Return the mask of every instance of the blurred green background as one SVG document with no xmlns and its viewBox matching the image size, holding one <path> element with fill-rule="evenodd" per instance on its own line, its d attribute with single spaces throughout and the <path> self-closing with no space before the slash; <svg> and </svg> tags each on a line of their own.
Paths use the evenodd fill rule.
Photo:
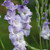
<svg viewBox="0 0 50 50">
<path fill-rule="evenodd" d="M 0 41 L 1 39 L 0 44 L 0 50 L 4 50 L 3 48 L 5 48 L 5 50 L 12 50 L 13 50 L 14 46 L 12 44 L 10 39 L 9 38 L 8 26 L 9 26 L 8 22 L 4 20 L 4 16 L 5 16 L 7 11 L 5 7 L 1 6 L 1 5 L 4 1 L 5 0 L 0 0 L 0 14 L 2 17 L 0 19 Z M 39 36 L 38 32 L 37 21 L 36 22 L 37 17 L 35 9 L 35 0 L 29 0 L 29 4 L 27 5 L 32 12 L 33 12 L 32 19 L 30 20 L 32 20 L 31 24 L 32 26 L 30 35 L 27 37 L 25 37 L 25 39 L 28 43 L 29 45 L 33 47 L 38 48 L 40 47 L 39 42 Z M 13 4 L 21 4 L 21 0 L 11 0 L 15 3 Z M 33 50 L 31 48 L 27 47 L 27 50 Z M 40 5 L 41 4 L 41 0 L 39 0 Z M 48 16 L 49 20 L 50 22 L 50 16 Z M 47 1 L 49 1 L 48 4 L 50 4 L 50 0 Z M 42 45 L 44 46 L 46 45 Z M 1 41 L 2 41 L 2 42 L 1 43 Z M 42 44 L 43 44 L 43 43 L 42 42 Z M 45 48 L 46 47 L 44 47 L 44 48 Z M 50 47 L 49 46 L 49 48 L 50 48 Z"/>
</svg>

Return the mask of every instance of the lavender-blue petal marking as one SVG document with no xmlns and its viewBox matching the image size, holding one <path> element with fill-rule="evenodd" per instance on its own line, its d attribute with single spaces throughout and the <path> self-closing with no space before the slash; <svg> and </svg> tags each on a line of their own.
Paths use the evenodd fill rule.
<svg viewBox="0 0 50 50">
<path fill-rule="evenodd" d="M 28 0 L 24 0 L 24 3 L 27 4 L 30 2 Z"/>
</svg>

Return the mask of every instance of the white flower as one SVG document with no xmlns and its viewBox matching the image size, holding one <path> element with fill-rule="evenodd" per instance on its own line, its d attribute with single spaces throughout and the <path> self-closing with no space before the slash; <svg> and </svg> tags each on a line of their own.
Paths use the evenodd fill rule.
<svg viewBox="0 0 50 50">
<path fill-rule="evenodd" d="M 21 21 L 24 23 L 28 23 L 28 25 L 31 21 L 31 17 L 28 17 L 24 20 Z"/>
<path fill-rule="evenodd" d="M 28 17 L 26 16 L 31 16 L 32 15 L 32 11 L 31 13 L 30 9 L 28 9 L 28 7 L 23 5 L 19 5 L 18 10 L 18 11 L 23 19 L 26 19 Z"/>
<path fill-rule="evenodd" d="M 14 18 L 16 13 L 15 14 L 15 10 L 13 11 L 8 10 L 7 12 L 7 16 L 6 14 L 4 18 L 6 20 L 10 20 Z"/>
<path fill-rule="evenodd" d="M 42 37 L 45 39 L 49 39 L 49 28 L 48 24 L 44 24 L 46 25 L 43 25 L 42 29 L 41 36 Z"/>
<path fill-rule="evenodd" d="M 30 32 L 30 30 L 23 29 L 24 34 L 26 37 L 29 36 Z"/>
<path fill-rule="evenodd" d="M 26 50 L 25 45 L 26 47 L 26 45 L 25 41 L 18 42 L 16 41 L 14 45 L 15 45 L 15 48 L 12 50 L 18 50 L 16 49 L 21 50 Z"/>
</svg>

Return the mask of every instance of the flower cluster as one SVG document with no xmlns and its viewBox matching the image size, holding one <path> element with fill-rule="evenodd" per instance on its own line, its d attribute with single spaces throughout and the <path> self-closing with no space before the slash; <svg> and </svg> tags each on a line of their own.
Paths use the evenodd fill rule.
<svg viewBox="0 0 50 50">
<path fill-rule="evenodd" d="M 47 10 L 44 12 L 43 11 L 43 16 L 45 16 L 40 19 L 44 20 L 42 29 L 41 33 L 41 37 L 43 37 L 45 39 L 49 40 L 50 35 L 50 31 L 49 26 L 50 22 L 48 22 L 47 16 L 48 18 L 48 13 L 49 9 Z M 47 4 L 44 5 L 47 7 Z M 45 22 L 45 20 L 46 20 L 46 21 Z"/>
<path fill-rule="evenodd" d="M 44 21 L 41 33 L 41 37 L 45 38 L 43 39 L 48 39 L 49 41 L 50 34 L 50 30 L 48 24 L 49 26 L 50 22 L 48 22 L 47 16 L 48 18 L 48 13 L 49 9 L 47 10 L 44 12 L 43 11 L 43 16 L 45 16 L 41 18 L 43 21 L 44 19 Z M 45 7 L 47 7 L 47 4 L 45 4 Z M 45 20 L 46 20 L 46 21 L 45 22 Z"/>
<path fill-rule="evenodd" d="M 9 24 L 10 24 L 8 28 L 10 33 L 9 35 L 9 39 L 10 38 L 12 42 L 15 47 L 13 50 L 26 50 L 26 47 L 24 46 L 27 46 L 25 41 L 24 40 L 24 35 L 27 37 L 30 33 L 30 28 L 33 26 L 30 25 L 31 19 L 30 15 L 31 17 L 32 13 L 29 8 L 28 10 L 28 7 L 23 5 L 14 5 L 14 3 L 9 0 L 6 0 L 2 5 L 2 6 L 6 6 L 8 10 L 7 13 L 7 15 L 5 15 L 4 19 L 7 20 Z M 16 16 L 16 8 L 18 11 L 19 15 L 17 14 Z"/>
<path fill-rule="evenodd" d="M 49 26 L 50 22 L 48 22 L 47 16 L 48 16 L 47 12 L 49 11 L 45 12 L 42 14 L 46 17 L 41 18 L 42 20 L 46 20 L 43 24 L 42 30 L 41 33 L 41 37 L 45 38 L 43 39 L 48 39 L 49 41 L 50 34 L 50 30 L 48 24 Z"/>
<path fill-rule="evenodd" d="M 49 29 L 49 24 L 50 24 L 50 22 L 49 23 L 47 17 L 48 17 L 48 11 L 49 11 L 47 2 L 48 3 L 48 0 L 44 2 L 44 1 L 42 1 L 42 5 L 41 5 L 41 8 L 39 4 L 39 1 L 38 0 L 35 0 L 36 3 L 35 9 L 36 9 L 36 12 L 38 17 L 37 19 L 37 22 L 38 22 L 38 26 L 40 28 L 40 32 L 41 32 L 40 39 L 42 36 L 44 39 L 49 39 L 50 36 L 50 29 Z M 40 10 L 39 10 L 40 7 Z M 41 11 L 39 12 L 39 11 Z M 45 7 L 45 8 L 44 7 Z M 42 30 L 41 30 L 42 29 Z M 40 33 L 39 34 L 40 34 Z"/>
</svg>

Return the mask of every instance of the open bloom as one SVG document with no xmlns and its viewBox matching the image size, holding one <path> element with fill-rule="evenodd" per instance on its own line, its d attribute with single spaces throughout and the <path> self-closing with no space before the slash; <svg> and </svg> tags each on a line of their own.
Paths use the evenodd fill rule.
<svg viewBox="0 0 50 50">
<path fill-rule="evenodd" d="M 27 17 L 24 21 L 22 18 L 22 22 L 24 23 L 28 23 L 28 25 L 31 21 L 31 17 Z"/>
<path fill-rule="evenodd" d="M 4 3 L 2 5 L 2 6 L 6 6 L 7 8 L 8 9 L 12 11 L 15 11 L 13 10 L 17 9 L 18 5 L 14 5 L 14 3 L 9 0 L 8 0 L 4 1 Z"/>
<path fill-rule="evenodd" d="M 47 23 L 48 22 L 44 22 L 41 34 L 41 38 L 42 37 L 45 39 L 49 39 L 49 30 L 50 32 L 49 27 Z"/>
<path fill-rule="evenodd" d="M 15 49 L 18 50 L 16 49 L 21 50 L 27 49 L 25 48 L 26 44 L 24 40 L 23 32 L 19 32 L 15 34 L 11 33 L 9 34 L 9 38 L 10 38 L 12 42 L 15 47 L 13 50 Z"/>
<path fill-rule="evenodd" d="M 18 41 L 17 44 L 18 42 L 17 47 L 16 47 L 12 50 L 26 50 L 25 45 L 26 47 L 25 41 L 21 41 L 20 44 Z"/>
<path fill-rule="evenodd" d="M 27 49 L 25 48 L 26 44 L 24 40 L 24 35 L 23 31 L 17 32 L 17 31 L 14 27 L 10 25 L 9 28 L 9 33 L 10 31 L 9 38 L 10 38 L 12 42 L 15 47 L 13 50 L 18 50 L 16 49 L 21 50 Z"/>
<path fill-rule="evenodd" d="M 23 5 L 19 5 L 17 9 L 18 10 L 18 14 L 19 12 L 20 14 L 22 18 L 22 19 L 26 19 L 28 17 L 26 16 L 31 16 L 32 15 L 32 11 L 31 13 L 30 9 L 28 9 L 28 7 Z"/>
<path fill-rule="evenodd" d="M 7 16 L 6 14 L 4 18 L 6 20 L 10 20 L 14 18 L 16 13 L 15 14 L 15 10 L 13 11 L 8 10 L 7 12 Z"/>
<path fill-rule="evenodd" d="M 9 34 L 9 38 L 10 38 L 13 44 L 17 41 L 19 42 L 23 40 L 24 40 L 24 36 L 22 35 L 24 35 L 22 31 L 21 31 L 17 33 L 16 31 L 16 34 L 14 33 L 15 34 L 11 33 Z M 15 43 L 15 45 L 16 45 L 16 44 Z"/>
</svg>

